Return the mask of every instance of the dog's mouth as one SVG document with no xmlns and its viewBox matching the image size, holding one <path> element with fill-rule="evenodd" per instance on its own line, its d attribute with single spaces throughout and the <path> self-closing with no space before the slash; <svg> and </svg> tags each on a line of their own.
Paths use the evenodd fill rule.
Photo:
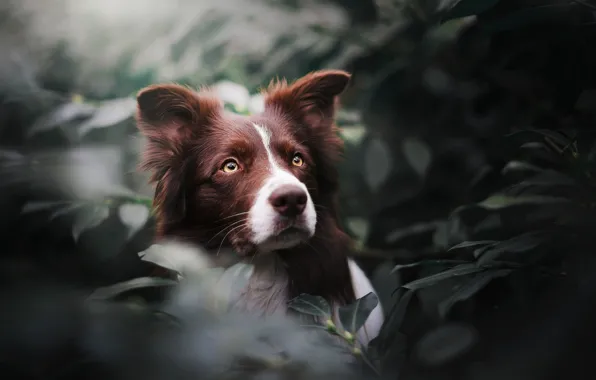
<svg viewBox="0 0 596 380">
<path fill-rule="evenodd" d="M 309 239 L 311 235 L 307 229 L 303 227 L 295 225 L 289 225 L 281 228 L 260 244 L 258 244 L 258 251 L 263 252 L 269 252 L 278 250 L 291 248 Z"/>
</svg>

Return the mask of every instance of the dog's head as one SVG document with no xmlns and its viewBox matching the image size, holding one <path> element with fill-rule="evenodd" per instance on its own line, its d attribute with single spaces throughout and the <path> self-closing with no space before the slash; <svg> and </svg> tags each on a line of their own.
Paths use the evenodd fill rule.
<svg viewBox="0 0 596 380">
<path fill-rule="evenodd" d="M 265 91 L 265 110 L 259 115 L 243 116 L 224 111 L 222 102 L 209 91 L 195 91 L 179 85 L 154 85 L 139 91 L 137 125 L 148 141 L 141 168 L 152 172 L 152 181 L 157 183 L 154 203 L 157 210 L 158 236 L 171 235 L 192 239 L 208 246 L 230 245 L 242 254 L 276 251 L 293 247 L 312 238 L 316 234 L 318 221 L 324 216 L 335 217 L 334 201 L 337 190 L 336 162 L 341 153 L 342 143 L 333 120 L 338 96 L 347 86 L 350 76 L 346 72 L 326 70 L 312 73 L 291 84 L 275 80 Z"/>
</svg>

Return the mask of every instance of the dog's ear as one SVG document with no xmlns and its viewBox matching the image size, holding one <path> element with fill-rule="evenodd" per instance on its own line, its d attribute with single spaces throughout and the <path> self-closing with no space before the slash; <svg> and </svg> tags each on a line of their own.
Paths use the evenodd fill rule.
<svg viewBox="0 0 596 380">
<path fill-rule="evenodd" d="M 273 81 L 265 91 L 265 109 L 275 109 L 314 128 L 328 127 L 332 126 L 339 95 L 345 90 L 350 80 L 350 74 L 340 70 L 323 70 L 313 72 L 289 84 L 284 80 Z"/>
<path fill-rule="evenodd" d="M 184 192 L 189 156 L 188 151 L 197 140 L 213 118 L 222 110 L 222 104 L 219 99 L 208 93 L 198 93 L 184 86 L 173 84 L 161 84 L 147 87 L 141 90 L 137 96 L 137 112 L 136 116 L 137 126 L 142 135 L 147 138 L 147 143 L 142 156 L 140 168 L 151 172 L 151 182 L 157 182 L 155 201 L 155 206 L 168 214 L 167 218 L 173 218 L 174 213 L 184 215 L 186 200 Z"/>
</svg>

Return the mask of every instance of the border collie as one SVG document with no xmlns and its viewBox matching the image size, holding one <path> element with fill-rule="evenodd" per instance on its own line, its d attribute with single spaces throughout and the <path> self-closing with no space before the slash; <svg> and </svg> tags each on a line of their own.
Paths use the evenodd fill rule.
<svg viewBox="0 0 596 380">
<path fill-rule="evenodd" d="M 350 74 L 336 70 L 324 70 L 311 73 L 290 84 L 283 80 L 273 80 L 264 93 L 264 112 L 244 117 L 224 110 L 222 101 L 207 89 L 197 91 L 175 84 L 159 84 L 144 88 L 137 95 L 137 127 L 148 140 L 140 167 L 151 172 L 151 182 L 156 184 L 154 203 L 156 210 L 157 238 L 177 238 L 211 249 L 229 248 L 256 266 L 242 298 L 243 308 L 267 314 L 287 311 L 287 301 L 303 293 L 322 296 L 336 307 L 349 303 L 374 290 L 362 270 L 347 255 L 350 249 L 350 239 L 339 227 L 337 214 L 338 174 L 336 165 L 344 147 L 334 120 L 339 97 L 349 83 Z M 360 342 L 366 344 L 377 335 L 383 321 L 383 312 L 379 304 L 358 334 Z"/>
</svg>

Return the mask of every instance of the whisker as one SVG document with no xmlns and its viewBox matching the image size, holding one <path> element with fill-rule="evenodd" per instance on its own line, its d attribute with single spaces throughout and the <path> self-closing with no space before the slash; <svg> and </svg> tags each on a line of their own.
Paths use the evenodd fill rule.
<svg viewBox="0 0 596 380">
<path fill-rule="evenodd" d="M 250 213 L 248 212 L 241 212 L 228 216 L 224 217 L 216 221 L 216 222 L 220 222 L 227 219 L 243 215 Z"/>
<path fill-rule="evenodd" d="M 215 237 L 224 232 L 229 228 L 233 227 L 239 224 L 240 223 L 246 222 L 247 219 L 242 219 L 233 222 L 229 224 L 223 228 L 210 239 L 207 241 L 206 245 L 215 238 Z"/>
<path fill-rule="evenodd" d="M 247 227 L 243 224 L 239 226 L 237 226 L 233 228 L 229 231 L 226 234 L 223 238 L 219 246 L 217 251 L 216 256 L 218 256 L 222 247 L 226 237 L 232 232 L 240 228 L 244 228 Z"/>
</svg>

